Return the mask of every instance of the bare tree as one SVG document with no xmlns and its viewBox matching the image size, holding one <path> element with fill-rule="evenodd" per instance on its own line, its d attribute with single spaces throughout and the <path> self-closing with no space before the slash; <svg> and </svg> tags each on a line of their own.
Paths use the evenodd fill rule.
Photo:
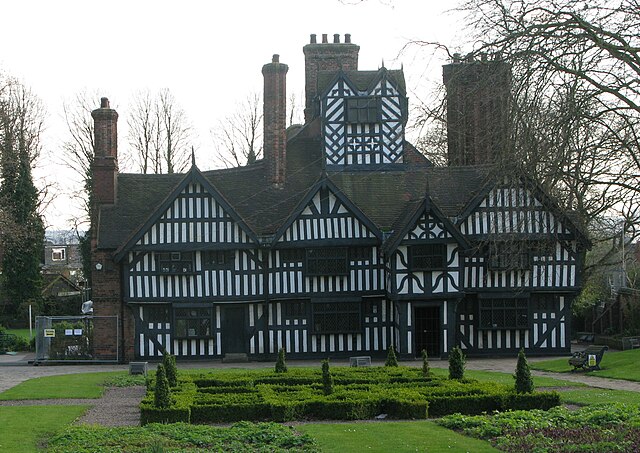
<svg viewBox="0 0 640 453">
<path fill-rule="evenodd" d="M 187 166 L 192 144 L 192 128 L 184 110 L 180 107 L 172 93 L 166 88 L 154 95 L 147 91 L 137 93 L 131 102 L 130 115 L 128 119 L 129 133 L 128 138 L 133 154 L 133 159 L 141 173 L 171 173 L 183 171 Z"/>
<path fill-rule="evenodd" d="M 466 59 L 481 61 L 484 55 L 495 55 L 511 65 L 513 75 L 511 111 L 511 129 L 502 159 L 512 166 L 516 162 L 561 202 L 562 206 L 578 213 L 587 222 L 606 212 L 626 216 L 629 228 L 639 223 L 637 201 L 640 191 L 640 141 L 638 137 L 640 117 L 640 4 L 637 0 L 622 0 L 613 5 L 603 0 L 588 2 L 577 0 L 465 0 L 459 9 L 469 14 L 466 21 L 469 41 L 476 44 Z M 445 119 L 442 109 L 422 109 L 422 123 L 432 130 L 443 125 Z M 446 47 L 439 43 L 416 42 L 439 51 L 447 51 L 449 58 L 453 57 Z"/>
<path fill-rule="evenodd" d="M 251 164 L 262 157 L 263 140 L 262 135 L 263 121 L 261 96 L 253 92 L 243 102 L 239 104 L 238 109 L 218 122 L 217 126 L 211 131 L 214 142 L 215 151 L 215 158 L 226 167 L 236 167 Z"/>
</svg>

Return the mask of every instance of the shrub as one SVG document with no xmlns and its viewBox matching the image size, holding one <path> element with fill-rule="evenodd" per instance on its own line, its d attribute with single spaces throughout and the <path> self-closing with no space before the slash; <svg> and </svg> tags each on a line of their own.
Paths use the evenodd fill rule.
<svg viewBox="0 0 640 453">
<path fill-rule="evenodd" d="M 389 346 L 387 357 L 385 363 L 385 367 L 398 367 L 398 363 L 394 347 L 392 344 L 391 346 Z"/>
<path fill-rule="evenodd" d="M 514 374 L 515 384 L 515 391 L 518 393 L 532 393 L 534 389 L 534 386 L 529 366 L 523 349 L 521 348 L 519 352 L 515 375 Z"/>
<path fill-rule="evenodd" d="M 171 402 L 171 396 L 169 384 L 166 374 L 165 369 L 163 364 L 158 364 L 156 374 L 156 378 L 154 394 L 154 403 L 155 407 L 159 408 L 164 409 L 169 407 Z"/>
<path fill-rule="evenodd" d="M 464 379 L 465 357 L 461 349 L 456 346 L 451 351 L 449 357 L 449 379 Z"/>
<path fill-rule="evenodd" d="M 167 352 L 163 353 L 163 359 L 162 363 L 164 366 L 165 371 L 167 380 L 170 387 L 177 387 L 177 377 L 176 356 L 172 355 Z"/>
<path fill-rule="evenodd" d="M 322 361 L 322 377 L 323 391 L 325 395 L 329 395 L 333 393 L 333 378 L 330 371 L 329 365 L 329 361 L 330 360 L 326 359 Z"/>
<path fill-rule="evenodd" d="M 275 372 L 278 373 L 284 373 L 288 371 L 288 369 L 285 360 L 285 352 L 284 348 L 280 348 L 278 353 L 278 357 L 275 366 Z"/>
<path fill-rule="evenodd" d="M 424 377 L 428 377 L 431 373 L 428 359 L 428 355 L 426 349 L 422 349 L 422 374 Z"/>
</svg>

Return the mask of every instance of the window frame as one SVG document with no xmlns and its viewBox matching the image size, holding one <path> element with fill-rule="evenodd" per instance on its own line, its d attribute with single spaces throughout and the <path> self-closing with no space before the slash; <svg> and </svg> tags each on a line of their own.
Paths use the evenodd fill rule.
<svg viewBox="0 0 640 453">
<path fill-rule="evenodd" d="M 155 256 L 157 267 L 157 272 L 161 274 L 172 275 L 179 275 L 192 274 L 195 272 L 194 257 L 194 252 L 181 252 L 171 251 L 169 252 L 156 252 Z"/>
<path fill-rule="evenodd" d="M 354 96 L 352 97 L 347 97 L 345 101 L 345 122 L 349 124 L 364 124 L 381 123 L 381 96 Z"/>
<path fill-rule="evenodd" d="M 305 250 L 305 275 L 309 277 L 330 276 L 348 276 L 350 271 L 348 249 L 348 247 L 324 247 L 320 248 L 309 248 Z M 332 271 L 327 271 L 330 261 L 341 266 L 333 266 Z M 335 252 L 331 256 L 329 252 Z"/>
<path fill-rule="evenodd" d="M 65 261 L 66 261 L 66 248 L 64 247 L 55 247 L 51 249 L 51 260 L 56 262 Z M 61 258 L 56 258 L 56 254 L 60 254 Z"/>
<path fill-rule="evenodd" d="M 409 260 L 411 271 L 427 271 L 442 270 L 447 268 L 447 244 L 443 243 L 427 243 L 425 244 L 413 244 L 409 246 Z M 426 260 L 422 263 L 417 263 L 418 259 Z M 427 249 L 419 253 L 421 248 Z"/>
<path fill-rule="evenodd" d="M 190 339 L 213 338 L 215 335 L 213 327 L 213 312 L 212 307 L 174 307 L 172 315 L 173 319 L 173 328 L 172 330 L 174 339 Z M 191 324 L 195 324 L 193 334 L 188 333 L 191 329 Z M 181 322 L 184 322 L 184 332 L 181 331 Z M 201 332 L 203 328 L 206 329 L 205 333 Z M 183 310 L 187 314 L 181 314 Z"/>
<path fill-rule="evenodd" d="M 363 321 L 362 306 L 361 302 L 347 302 L 343 301 L 339 302 L 331 301 L 326 302 L 315 302 L 311 304 L 311 312 L 312 332 L 315 334 L 354 334 L 362 332 Z"/>
<path fill-rule="evenodd" d="M 206 270 L 226 270 L 233 269 L 235 265 L 235 250 L 207 250 L 202 252 L 202 267 Z"/>
<path fill-rule="evenodd" d="M 506 241 L 490 243 L 488 247 L 487 260 L 487 266 L 488 270 L 497 271 L 510 271 L 508 270 L 521 271 L 530 270 L 532 267 L 532 254 L 527 243 L 523 241 L 517 241 Z"/>
<path fill-rule="evenodd" d="M 478 299 L 478 309 L 479 315 L 478 326 L 479 330 L 518 330 L 530 328 L 530 318 L 529 299 L 525 298 L 497 298 L 482 298 Z M 511 324 L 507 322 L 507 315 L 510 311 L 514 315 L 510 318 L 514 320 Z M 487 314 L 489 317 L 489 323 L 485 322 Z"/>
</svg>

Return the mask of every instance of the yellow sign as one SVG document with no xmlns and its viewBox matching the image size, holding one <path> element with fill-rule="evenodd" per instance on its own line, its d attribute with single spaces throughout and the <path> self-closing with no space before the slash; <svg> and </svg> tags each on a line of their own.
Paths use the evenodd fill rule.
<svg viewBox="0 0 640 453">
<path fill-rule="evenodd" d="M 588 359 L 588 363 L 589 367 L 594 367 L 596 366 L 597 360 L 596 355 L 589 355 Z"/>
<path fill-rule="evenodd" d="M 44 329 L 44 337 L 47 338 L 55 337 L 56 335 L 55 329 Z"/>
</svg>

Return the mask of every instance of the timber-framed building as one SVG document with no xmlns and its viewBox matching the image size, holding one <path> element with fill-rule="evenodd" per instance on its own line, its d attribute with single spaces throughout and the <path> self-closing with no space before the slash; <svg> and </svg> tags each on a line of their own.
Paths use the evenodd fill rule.
<svg viewBox="0 0 640 453">
<path fill-rule="evenodd" d="M 276 55 L 264 68 L 264 158 L 245 167 L 201 172 L 194 163 L 186 174 L 150 175 L 117 173 L 117 114 L 105 99 L 93 113 L 95 128 L 94 195 L 97 213 L 93 227 L 93 298 L 95 315 L 117 315 L 121 324 L 118 341 L 105 331 L 97 341 L 104 350 L 119 348 L 123 360 L 156 359 L 165 349 L 180 359 L 222 359 L 228 354 L 246 354 L 250 360 L 272 359 L 282 347 L 290 358 L 383 356 L 392 344 L 402 357 L 418 357 L 424 348 L 431 357 L 445 357 L 456 344 L 471 355 L 514 355 L 522 347 L 530 354 L 570 352 L 570 305 L 580 289 L 583 250 L 589 243 L 578 224 L 525 175 L 505 174 L 489 164 L 492 156 L 506 146 L 510 71 L 502 61 L 454 61 L 443 68 L 448 94 L 449 167 L 435 167 L 405 139 L 408 105 L 403 70 L 358 70 L 358 46 L 335 34 L 333 42 L 313 36 L 304 48 L 306 83 L 305 125 L 286 128 L 286 67 Z M 491 83 L 479 84 L 490 75 Z"/>
</svg>

